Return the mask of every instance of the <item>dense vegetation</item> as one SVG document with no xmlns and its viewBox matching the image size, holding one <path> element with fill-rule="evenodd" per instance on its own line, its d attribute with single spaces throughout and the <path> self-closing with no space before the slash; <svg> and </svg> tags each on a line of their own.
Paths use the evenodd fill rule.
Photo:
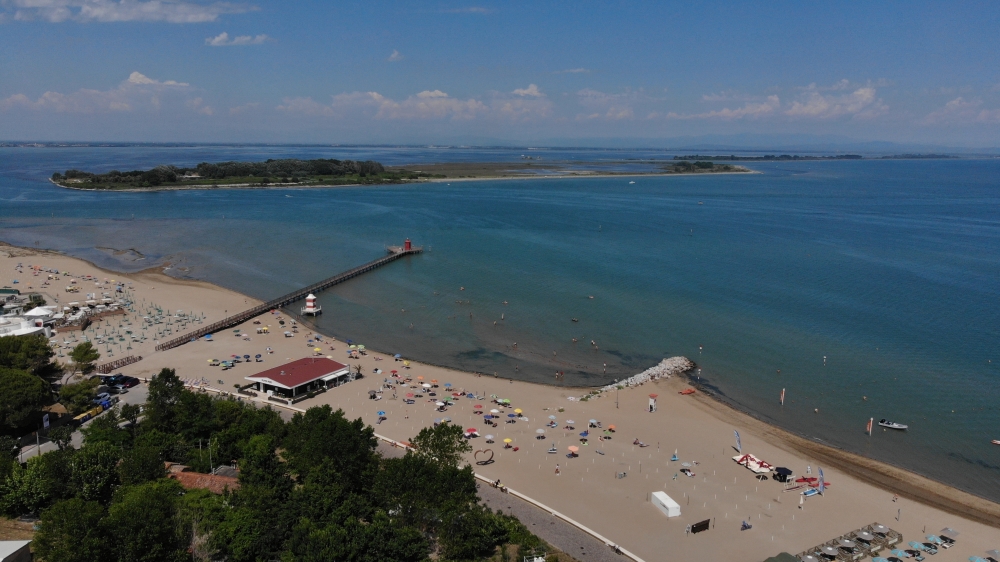
<svg viewBox="0 0 1000 562">
<path fill-rule="evenodd" d="M 0 438 L 3 442 L 1 446 L 4 453 L 14 447 L 13 439 L 37 427 L 42 415 L 42 408 L 53 402 L 50 380 L 61 373 L 59 366 L 51 362 L 53 354 L 44 335 L 37 334 L 25 336 L 10 336 L 0 338 Z"/>
<path fill-rule="evenodd" d="M 270 159 L 263 162 L 242 162 L 202 163 L 193 168 L 183 168 L 167 165 L 158 166 L 150 170 L 112 171 L 100 174 L 71 169 L 61 173 L 54 173 L 51 180 L 63 186 L 99 189 L 127 189 L 159 187 L 202 186 L 233 184 L 266 185 L 272 184 L 327 185 L 397 183 L 431 176 L 427 174 L 405 171 L 387 171 L 379 162 L 326 159 L 302 160 L 296 159 Z"/>
<path fill-rule="evenodd" d="M 505 545 L 520 545 L 523 554 L 544 545 L 515 519 L 479 505 L 472 467 L 459 465 L 461 452 L 469 450 L 460 427 L 447 424 L 424 430 L 412 440 L 419 448 L 399 458 L 384 458 L 377 452 L 373 429 L 326 406 L 312 408 L 285 422 L 276 411 L 186 390 L 173 370 L 165 368 L 150 383 L 147 403 L 141 418 L 134 407 L 110 410 L 84 428 L 84 444 L 78 451 L 60 442 L 61 449 L 29 460 L 24 466 L 5 456 L 0 481 L 0 511 L 11 517 L 33 512 L 41 516 L 34 546 L 38 555 L 47 562 L 213 560 L 394 561 L 511 559 Z M 178 461 L 204 473 L 214 465 L 236 463 L 239 467 L 239 488 L 217 495 L 205 490 L 186 490 L 165 475 L 164 461 Z"/>
<path fill-rule="evenodd" d="M 715 172 L 748 171 L 744 168 L 730 165 L 723 165 L 715 164 L 710 161 L 701 161 L 689 162 L 684 160 L 663 168 L 670 173 L 688 173 Z"/>
<path fill-rule="evenodd" d="M 777 161 L 800 160 L 856 160 L 863 159 L 862 155 L 850 154 L 832 155 L 828 156 L 814 155 L 809 155 L 805 156 L 784 154 L 778 155 L 770 155 L 754 156 L 720 155 L 697 155 L 675 156 L 673 160 L 693 160 L 738 161 Z"/>
</svg>

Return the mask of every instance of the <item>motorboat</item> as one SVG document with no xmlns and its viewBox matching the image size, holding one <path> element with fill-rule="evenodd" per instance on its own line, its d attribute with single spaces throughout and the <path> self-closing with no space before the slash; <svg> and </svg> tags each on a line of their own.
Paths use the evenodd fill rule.
<svg viewBox="0 0 1000 562">
<path fill-rule="evenodd" d="M 1000 439 L 995 439 L 990 442 L 995 445 L 1000 445 Z"/>
<path fill-rule="evenodd" d="M 905 430 L 909 427 L 907 425 L 889 421 L 885 419 L 881 419 L 878 423 L 879 426 L 892 429 L 901 430 Z"/>
</svg>

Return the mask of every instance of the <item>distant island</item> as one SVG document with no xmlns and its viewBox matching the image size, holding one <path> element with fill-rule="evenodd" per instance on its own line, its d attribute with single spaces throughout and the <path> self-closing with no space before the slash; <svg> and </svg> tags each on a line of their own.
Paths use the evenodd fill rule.
<svg viewBox="0 0 1000 562">
<path fill-rule="evenodd" d="M 147 170 L 111 171 L 102 174 L 72 169 L 51 175 L 51 181 L 58 186 L 75 189 L 119 191 L 223 188 L 302 187 L 397 184 L 427 181 L 439 181 L 463 179 L 502 179 L 554 177 L 585 177 L 725 173 L 752 173 L 749 169 L 739 166 L 702 161 L 689 162 L 683 160 L 666 164 L 648 172 L 624 172 L 608 169 L 608 163 L 571 163 L 551 162 L 541 166 L 529 163 L 449 163 L 402 167 L 387 167 L 378 162 L 328 159 L 303 160 L 295 159 L 271 159 L 261 162 L 241 162 L 201 163 L 192 168 L 163 165 Z"/>
<path fill-rule="evenodd" d="M 270 159 L 263 162 L 243 162 L 201 163 L 191 169 L 165 165 L 146 170 L 119 171 L 115 169 L 104 174 L 73 170 L 53 174 L 51 180 L 58 185 L 69 188 L 103 190 L 170 189 L 189 188 L 296 186 L 319 186 L 389 184 L 433 178 L 432 174 L 399 170 L 387 171 L 380 162 L 327 159 L 304 160 L 292 159 Z"/>
</svg>

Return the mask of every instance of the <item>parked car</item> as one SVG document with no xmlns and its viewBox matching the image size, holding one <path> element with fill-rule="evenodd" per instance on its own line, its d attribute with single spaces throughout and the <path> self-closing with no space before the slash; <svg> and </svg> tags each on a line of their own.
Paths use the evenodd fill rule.
<svg viewBox="0 0 1000 562">
<path fill-rule="evenodd" d="M 125 376 L 119 381 L 118 386 L 125 388 L 131 388 L 138 385 L 140 381 L 137 377 Z"/>
</svg>

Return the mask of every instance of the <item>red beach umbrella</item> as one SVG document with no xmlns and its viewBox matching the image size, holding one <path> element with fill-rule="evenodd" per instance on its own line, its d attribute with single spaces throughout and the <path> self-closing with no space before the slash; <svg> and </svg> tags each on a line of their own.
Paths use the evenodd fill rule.
<svg viewBox="0 0 1000 562">
<path fill-rule="evenodd" d="M 658 397 L 658 394 L 649 394 L 649 397 L 654 399 Z"/>
<path fill-rule="evenodd" d="M 412 393 L 408 393 L 405 395 L 409 398 L 410 398 L 414 397 L 414 394 Z"/>
<path fill-rule="evenodd" d="M 464 431 L 468 434 L 471 433 L 476 433 L 479 431 L 475 428 L 468 428 Z"/>
</svg>

